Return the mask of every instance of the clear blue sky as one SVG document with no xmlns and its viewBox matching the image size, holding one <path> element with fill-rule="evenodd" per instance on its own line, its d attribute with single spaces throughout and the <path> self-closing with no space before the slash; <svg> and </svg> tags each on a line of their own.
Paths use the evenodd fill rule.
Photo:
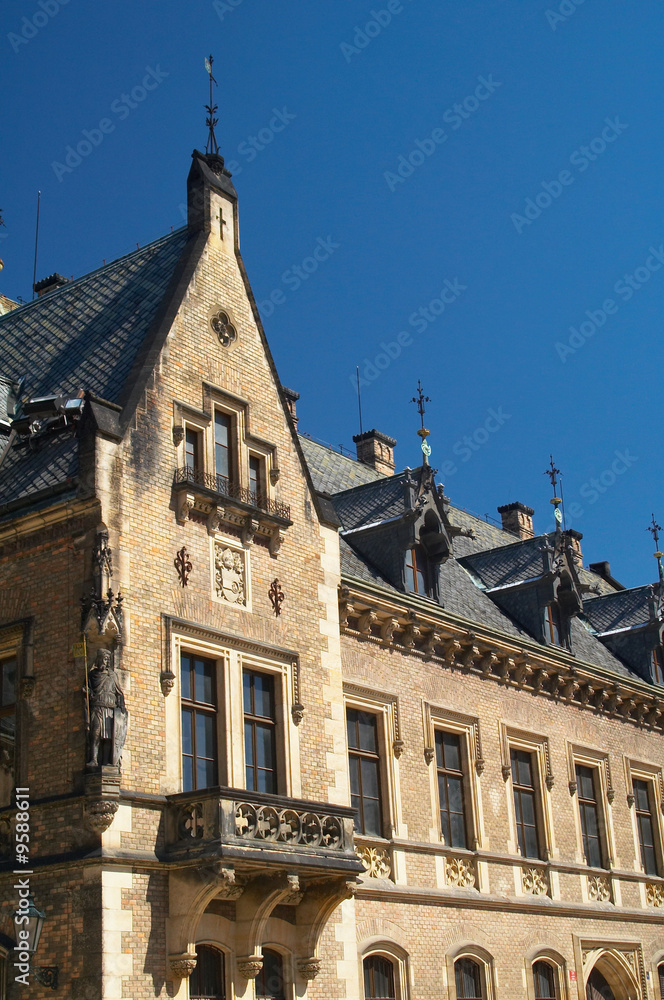
<svg viewBox="0 0 664 1000">
<path fill-rule="evenodd" d="M 481 514 L 516 499 L 534 506 L 537 530 L 551 527 L 550 488 L 543 474 L 551 451 L 563 471 L 569 525 L 583 532 L 585 562 L 609 559 L 615 576 L 629 586 L 656 578 L 648 527 L 652 510 L 663 523 L 661 420 L 664 293 L 663 0 L 508 3 L 504 0 L 389 0 L 287 0 L 279 4 L 265 0 L 117 0 L 113 3 L 4 0 L 0 35 L 3 150 L 0 199 L 7 228 L 0 230 L 0 292 L 13 297 L 31 295 L 36 191 L 43 191 L 38 279 L 55 270 L 77 276 L 180 225 L 191 150 L 205 145 L 206 54 L 215 54 L 220 145 L 228 163 L 235 160 L 243 253 L 258 301 L 280 289 L 286 298 L 263 319 L 283 383 L 301 392 L 300 428 L 325 441 L 350 447 L 358 426 L 354 366 L 361 365 L 364 429 L 374 426 L 398 439 L 398 465 L 419 465 L 417 415 L 410 401 L 420 377 L 428 395 L 433 463 L 454 503 Z M 320 241 L 339 245 L 303 282 L 296 271 Z M 97 143 L 79 164 L 65 153 L 85 139 L 85 129 Z"/>
</svg>

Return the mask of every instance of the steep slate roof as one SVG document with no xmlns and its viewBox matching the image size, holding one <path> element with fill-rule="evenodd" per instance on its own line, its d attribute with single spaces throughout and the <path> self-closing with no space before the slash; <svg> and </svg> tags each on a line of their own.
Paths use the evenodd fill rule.
<svg viewBox="0 0 664 1000">
<path fill-rule="evenodd" d="M 83 389 L 112 402 L 117 401 L 152 321 L 163 299 L 188 237 L 185 227 L 0 317 L 0 375 L 15 378 L 27 375 L 23 394 L 34 397 Z"/>
<path fill-rule="evenodd" d="M 512 544 L 481 552 L 474 553 L 461 559 L 462 564 L 469 567 L 488 589 L 507 585 L 534 578 L 541 575 L 543 571 L 543 565 L 541 549 L 544 540 L 543 536 L 530 539 L 517 541 Z"/>
<path fill-rule="evenodd" d="M 601 633 L 617 629 L 647 624 L 650 619 L 649 608 L 649 600 L 651 593 L 649 586 L 642 586 L 612 593 L 608 595 L 584 600 L 584 613 L 594 630 Z"/>
<path fill-rule="evenodd" d="M 406 509 L 404 494 L 405 473 L 383 478 L 379 481 L 365 484 L 335 494 L 333 498 L 335 509 L 342 524 L 342 529 L 346 531 L 402 515 Z"/>
<path fill-rule="evenodd" d="M 386 478 L 371 467 L 339 453 L 301 434 L 299 440 L 316 489 L 325 493 L 336 493 L 354 486 Z"/>
<path fill-rule="evenodd" d="M 27 376 L 22 395 L 33 398 L 84 390 L 111 402 L 117 402 L 166 293 L 189 236 L 185 227 L 0 317 L 0 420 L 6 412 L 7 380 Z M 67 488 L 78 472 L 77 441 L 70 431 L 35 437 L 29 446 L 20 441 L 11 448 L 0 467 L 0 507 L 38 500 L 43 490 Z M 0 453 L 4 442 L 0 437 Z"/>
</svg>

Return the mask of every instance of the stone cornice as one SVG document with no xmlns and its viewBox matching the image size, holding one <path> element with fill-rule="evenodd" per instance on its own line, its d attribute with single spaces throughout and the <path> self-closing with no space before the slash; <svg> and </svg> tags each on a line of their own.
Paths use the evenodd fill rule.
<svg viewBox="0 0 664 1000">
<path fill-rule="evenodd" d="M 405 594 L 398 594 L 378 585 L 372 585 L 344 575 L 339 592 L 341 632 L 379 646 L 399 649 L 404 655 L 413 655 L 440 663 L 464 673 L 473 673 L 507 686 L 519 688 L 581 708 L 587 708 L 640 726 L 661 730 L 664 725 L 664 696 L 646 682 L 614 674 L 602 667 L 581 661 L 566 651 L 541 646 L 533 641 L 515 638 L 459 616 L 433 603 Z"/>
<path fill-rule="evenodd" d="M 94 512 L 100 512 L 100 501 L 95 497 L 86 499 L 72 500 L 54 504 L 47 508 L 22 515 L 0 525 L 0 549 L 28 536 L 38 533 L 72 519 L 83 517 Z"/>
</svg>

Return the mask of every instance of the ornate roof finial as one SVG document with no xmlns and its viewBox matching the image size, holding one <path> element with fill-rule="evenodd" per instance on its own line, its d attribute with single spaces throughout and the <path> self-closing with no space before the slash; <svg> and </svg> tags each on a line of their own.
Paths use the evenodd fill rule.
<svg viewBox="0 0 664 1000">
<path fill-rule="evenodd" d="M 544 474 L 549 477 L 552 485 L 553 493 L 553 498 L 549 501 L 554 507 L 554 515 L 558 529 L 562 522 L 563 516 L 560 507 L 562 503 L 562 498 L 557 495 L 558 477 L 561 473 L 561 470 L 555 467 L 552 455 L 550 455 L 550 468 L 545 470 Z"/>
<path fill-rule="evenodd" d="M 417 432 L 422 440 L 421 447 L 423 454 L 424 465 L 428 465 L 428 458 L 431 453 L 431 448 L 426 439 L 429 435 L 430 431 L 424 427 L 424 418 L 425 410 L 424 403 L 432 401 L 429 397 L 424 395 L 420 380 L 418 380 L 418 395 L 410 400 L 416 404 L 421 418 L 421 427 Z"/>
<path fill-rule="evenodd" d="M 652 534 L 655 545 L 655 549 L 654 556 L 658 562 L 659 580 L 660 584 L 664 584 L 664 568 L 662 562 L 664 554 L 660 549 L 659 540 L 659 532 L 662 531 L 662 527 L 656 522 L 653 512 L 652 517 L 651 524 L 646 530 Z"/>
<path fill-rule="evenodd" d="M 205 59 L 205 67 L 210 79 L 210 94 L 209 105 L 204 106 L 209 115 L 205 120 L 209 130 L 206 148 L 206 154 L 219 154 L 219 149 L 214 130 L 219 118 L 213 117 L 218 109 L 217 105 L 213 103 L 213 83 L 218 84 L 212 74 L 213 55 L 211 55 Z"/>
</svg>

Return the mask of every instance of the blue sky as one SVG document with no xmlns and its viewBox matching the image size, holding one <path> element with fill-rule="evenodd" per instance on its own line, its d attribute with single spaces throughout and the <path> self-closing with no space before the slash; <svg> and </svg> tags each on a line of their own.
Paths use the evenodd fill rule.
<svg viewBox="0 0 664 1000">
<path fill-rule="evenodd" d="M 569 526 L 582 531 L 585 562 L 609 559 L 615 576 L 628 586 L 656 579 L 648 526 L 652 511 L 663 521 L 661 419 L 664 290 L 662 0 L 529 1 L 471 0 L 465 4 L 427 0 L 288 0 L 279 4 L 265 0 L 117 0 L 112 4 L 85 4 L 80 0 L 4 0 L 0 35 L 3 138 L 0 196 L 6 227 L 0 230 L 0 293 L 31 296 L 36 191 L 43 191 L 37 278 L 55 271 L 77 276 L 180 225 L 191 151 L 205 146 L 204 110 L 208 90 L 203 56 L 214 53 L 220 123 L 217 135 L 239 192 L 242 250 L 283 383 L 301 392 L 299 428 L 326 442 L 351 448 L 358 425 L 355 368 L 360 365 L 364 430 L 374 426 L 398 439 L 398 465 L 419 465 L 418 415 L 410 402 L 420 377 L 428 396 L 433 464 L 455 505 L 496 517 L 496 506 L 518 499 L 534 507 L 537 530 L 551 527 L 550 488 L 544 473 L 551 451 L 562 471 Z M 310 257 L 321 240 L 331 252 L 314 272 Z M 91 146 L 88 155 L 66 157 L 82 140 Z"/>
</svg>

